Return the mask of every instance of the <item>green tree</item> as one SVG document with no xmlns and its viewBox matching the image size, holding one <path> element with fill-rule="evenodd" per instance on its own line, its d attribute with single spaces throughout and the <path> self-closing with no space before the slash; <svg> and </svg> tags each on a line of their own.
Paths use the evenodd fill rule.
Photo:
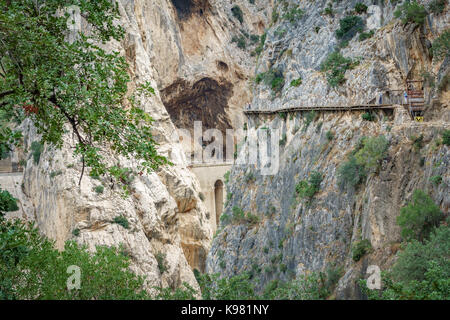
<svg viewBox="0 0 450 320">
<path fill-rule="evenodd" d="M 311 201 L 314 196 L 320 189 L 320 185 L 323 179 L 323 173 L 315 171 L 313 171 L 310 175 L 308 181 L 303 180 L 298 183 L 295 188 L 296 192 L 301 198 L 305 198 L 309 201 Z"/>
<path fill-rule="evenodd" d="M 17 205 L 16 200 L 8 191 L 0 189 L 0 219 L 5 212 L 9 212 L 18 210 L 19 209 Z"/>
<path fill-rule="evenodd" d="M 386 272 L 382 273 L 382 277 L 383 287 L 381 291 L 375 290 L 368 290 L 364 282 L 361 283 L 369 298 L 370 299 L 407 300 L 411 300 L 415 299 L 422 300 L 450 300 L 450 265 L 449 261 L 450 243 L 450 229 L 448 226 L 448 222 L 435 229 L 430 235 L 430 239 L 422 242 L 413 239 L 399 255 L 398 259 L 391 272 Z"/>
<path fill-rule="evenodd" d="M 126 96 L 129 80 L 125 59 L 116 52 L 108 52 L 96 44 L 113 40 L 122 41 L 125 31 L 114 23 L 119 16 L 118 5 L 108 0 L 91 1 L 79 0 L 20 1 L 0 0 L 0 108 L 10 121 L 14 117 L 22 119 L 27 117 L 32 119 L 42 137 L 42 143 L 48 143 L 61 148 L 68 127 L 76 140 L 74 153 L 82 159 L 83 167 L 80 182 L 85 166 L 91 167 L 93 173 L 98 176 L 107 174 L 120 180 L 117 169 L 118 163 L 107 163 L 105 155 L 133 157 L 139 161 L 137 171 L 151 171 L 168 162 L 164 157 L 158 155 L 151 131 L 152 118 L 144 111 L 142 102 L 155 91 L 148 83 L 142 84 L 130 98 Z M 70 17 L 69 13 L 61 14 L 68 6 L 77 6 L 82 16 L 90 26 L 89 34 L 79 33 L 72 41 L 68 41 Z M 13 143 L 17 143 L 19 133 L 3 126 L 0 131 L 0 143 L 2 149 Z"/>
<path fill-rule="evenodd" d="M 427 14 L 427 12 L 424 6 L 420 4 L 415 0 L 411 2 L 408 0 L 403 4 L 394 12 L 394 16 L 401 19 L 403 24 L 412 23 L 416 23 L 420 25 L 424 25 Z"/>
<path fill-rule="evenodd" d="M 436 226 L 438 226 L 443 217 L 443 215 L 439 208 L 434 202 L 428 194 L 421 190 L 415 190 L 411 202 L 401 209 L 400 214 L 397 218 L 398 225 L 402 227 L 401 235 L 407 240 L 413 239 L 424 240 Z"/>
<path fill-rule="evenodd" d="M 337 38 L 342 40 L 343 41 L 348 41 L 352 39 L 358 32 L 362 32 L 364 28 L 364 22 L 361 17 L 352 15 L 351 16 L 347 16 L 344 18 L 340 20 L 340 27 L 336 32 L 336 36 Z"/>
<path fill-rule="evenodd" d="M 435 39 L 432 45 L 432 51 L 435 57 L 439 59 L 442 59 L 450 55 L 450 30 L 445 30 L 439 37 Z"/>
<path fill-rule="evenodd" d="M 143 289 L 144 279 L 129 271 L 130 259 L 123 254 L 122 248 L 97 247 L 95 253 L 89 253 L 85 247 L 69 241 L 61 252 L 54 248 L 54 243 L 38 233 L 40 232 L 31 224 L 26 224 L 18 220 L 14 221 L 1 220 L 0 225 L 0 299 L 59 299 L 79 299 L 83 300 L 120 299 L 146 299 L 150 297 Z M 73 265 L 79 267 L 81 272 L 80 289 L 67 290 L 67 282 L 69 275 L 66 268 Z"/>
<path fill-rule="evenodd" d="M 360 150 L 355 153 L 355 158 L 358 164 L 364 167 L 366 171 L 374 171 L 379 167 L 380 160 L 384 158 L 388 149 L 389 143 L 387 139 L 382 135 L 376 137 L 365 138 L 363 141 L 363 146 Z"/>
<path fill-rule="evenodd" d="M 343 57 L 341 53 L 337 51 L 331 53 L 321 65 L 321 71 L 325 73 L 327 77 L 328 83 L 333 88 L 338 86 L 345 82 L 345 72 L 350 69 L 354 67 L 353 61 L 349 58 Z"/>
</svg>

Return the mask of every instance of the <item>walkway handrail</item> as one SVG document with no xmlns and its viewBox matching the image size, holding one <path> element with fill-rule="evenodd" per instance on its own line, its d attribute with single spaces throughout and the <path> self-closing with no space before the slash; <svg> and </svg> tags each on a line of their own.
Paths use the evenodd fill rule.
<svg viewBox="0 0 450 320">
<path fill-rule="evenodd" d="M 409 105 L 399 101 L 395 103 L 375 104 L 361 104 L 342 106 L 307 106 L 293 107 L 274 109 L 248 109 L 244 110 L 244 114 L 256 114 L 260 113 L 267 114 L 271 114 L 288 112 L 303 111 L 353 111 L 375 109 L 393 109 L 395 105 Z"/>
</svg>

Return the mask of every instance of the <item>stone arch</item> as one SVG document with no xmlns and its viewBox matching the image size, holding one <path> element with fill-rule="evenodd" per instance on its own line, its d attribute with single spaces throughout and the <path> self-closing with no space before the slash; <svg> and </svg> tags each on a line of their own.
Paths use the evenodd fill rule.
<svg viewBox="0 0 450 320">
<path fill-rule="evenodd" d="M 221 180 L 217 180 L 214 185 L 214 190 L 215 208 L 216 226 L 218 226 L 220 217 L 222 213 L 223 209 L 223 194 L 224 190 L 223 186 L 224 186 L 223 182 Z"/>
</svg>

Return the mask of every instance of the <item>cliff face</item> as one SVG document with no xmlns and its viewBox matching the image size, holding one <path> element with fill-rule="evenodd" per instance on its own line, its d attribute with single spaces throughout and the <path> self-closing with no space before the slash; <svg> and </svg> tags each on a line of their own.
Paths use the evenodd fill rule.
<svg viewBox="0 0 450 320">
<path fill-rule="evenodd" d="M 201 191 L 197 179 L 187 167 L 187 162 L 173 123 L 194 127 L 190 120 L 204 120 L 209 127 L 228 126 L 242 121 L 242 115 L 238 112 L 241 102 L 250 100 L 250 91 L 244 84 L 254 66 L 245 58 L 249 55 L 230 42 L 234 24 L 252 32 L 258 28 L 252 25 L 266 19 L 263 14 L 255 15 L 255 20 L 239 23 L 231 14 L 231 2 L 196 0 L 189 1 L 166 0 L 138 1 L 120 0 L 119 5 L 121 16 L 120 23 L 126 31 L 125 39 L 120 43 L 109 43 L 106 48 L 120 51 L 129 62 L 131 79 L 130 92 L 139 84 L 149 81 L 155 89 L 156 95 L 144 102 L 146 111 L 155 119 L 153 133 L 161 154 L 167 156 L 174 166 L 161 168 L 157 173 L 133 177 L 130 197 L 124 197 L 120 189 L 108 180 L 92 179 L 86 172 L 79 187 L 78 182 L 81 172 L 81 162 L 72 156 L 73 139 L 68 135 L 60 151 L 45 145 L 37 165 L 29 153 L 23 176 L 6 177 L 1 186 L 8 184 L 9 188 L 19 200 L 22 213 L 12 214 L 30 220 L 34 220 L 41 231 L 54 240 L 60 249 L 68 238 L 86 244 L 92 250 L 98 245 L 117 246 L 121 244 L 132 260 L 133 271 L 147 277 L 149 286 L 179 287 L 183 281 L 198 287 L 192 269 L 204 270 L 206 257 L 212 238 L 210 215 L 199 196 Z M 22 124 L 25 138 L 24 149 L 30 151 L 31 143 L 40 139 L 30 121 Z M 121 215 L 129 221 L 128 229 L 112 221 Z M 133 160 L 118 159 L 122 167 L 134 167 Z M 161 273 L 156 257 L 169 268 Z M 193 115 L 188 107 L 195 104 L 202 106 Z M 95 187 L 104 185 L 104 192 L 96 192 Z M 202 118 L 201 113 L 210 113 L 210 117 Z M 211 101 L 201 101 L 205 94 Z M 81 28 L 88 30 L 88 25 Z"/>
<path fill-rule="evenodd" d="M 428 16 L 425 26 L 403 25 L 393 18 L 394 7 L 386 1 L 332 1 L 332 15 L 323 14 L 330 1 L 300 1 L 301 17 L 291 10 L 299 1 L 197 0 L 119 0 L 121 24 L 127 32 L 122 43 L 110 43 L 107 47 L 121 52 L 129 62 L 132 79 L 130 90 L 149 80 L 157 93 L 144 103 L 147 111 L 155 120 L 153 131 L 161 152 L 175 164 L 149 175 L 135 176 L 131 184 L 132 194 L 126 198 L 110 181 L 94 179 L 85 174 L 80 186 L 81 162 L 72 156 L 73 140 L 68 136 L 61 151 L 45 146 L 37 165 L 29 155 L 23 177 L 11 177 L 11 189 L 19 200 L 23 219 L 35 220 L 39 228 L 61 247 L 66 240 L 73 239 L 94 249 L 95 245 L 122 245 L 133 261 L 132 270 L 147 277 L 149 286 L 178 286 L 185 281 L 197 288 L 192 268 L 229 276 L 252 270 L 261 290 L 272 279 L 288 280 L 311 271 L 321 271 L 331 265 L 344 266 L 345 273 L 340 280 L 335 293 L 337 298 L 359 298 L 360 294 L 355 281 L 365 274 L 367 266 L 373 264 L 386 268 L 392 264 L 400 239 L 396 217 L 415 189 L 426 189 L 444 212 L 448 212 L 450 178 L 448 168 L 450 153 L 448 147 L 435 143 L 450 121 L 448 81 L 449 60 L 441 61 L 432 58 L 429 48 L 431 42 L 449 27 L 448 8 L 441 14 Z M 257 130 L 263 128 L 279 128 L 281 135 L 279 170 L 273 176 L 261 175 L 257 167 L 244 163 L 248 144 L 240 145 L 238 158 L 244 165 L 234 165 L 227 187 L 229 198 L 223 215 L 231 217 L 233 206 L 258 216 L 260 221 L 253 225 L 238 222 L 222 223 L 216 237 L 212 241 L 211 216 L 200 198 L 200 185 L 187 166 L 185 151 L 191 149 L 174 133 L 181 128 L 191 130 L 196 120 L 203 122 L 203 128 L 248 128 L 247 142 L 255 138 Z M 283 118 L 276 115 L 243 117 L 242 108 L 250 102 L 252 109 L 275 109 L 293 106 L 342 105 L 374 102 L 382 88 L 403 89 L 405 80 L 422 77 L 423 70 L 435 75 L 435 89 L 426 89 L 426 97 L 430 107 L 425 114 L 425 123 L 414 123 L 400 106 L 393 112 L 377 111 L 373 122 L 363 121 L 360 113 L 317 112 L 313 114 L 296 113 Z M 337 186 L 337 169 L 363 136 L 384 135 L 389 142 L 388 152 L 376 174 L 371 174 L 362 186 L 350 193 Z M 367 3 L 368 11 L 359 16 L 365 21 L 365 32 L 373 30 L 375 35 L 361 42 L 356 35 L 341 51 L 344 56 L 360 63 L 345 73 L 346 82 L 333 90 L 319 67 L 340 42 L 335 35 L 340 19 L 350 14 L 357 2 Z M 301 180 L 307 179 L 313 170 L 324 173 L 320 189 L 310 204 L 294 199 L 295 185 Z M 265 83 L 255 85 L 251 78 L 260 73 L 272 73 L 283 78 L 284 83 L 278 93 Z M 369 239 L 374 251 L 355 264 L 351 258 L 351 247 L 361 239 Z M 21 124 L 25 134 L 24 149 L 29 151 L 32 141 L 40 140 L 30 122 Z M 412 137 L 423 134 L 423 147 L 418 150 L 413 146 Z M 112 221 L 119 216 L 125 216 L 131 226 L 127 229 Z M 160 260 L 163 252 L 167 271 L 161 272 L 156 257 Z M 439 185 L 432 184 L 429 177 L 438 175 L 444 179 Z M 119 159 L 122 166 L 133 167 L 133 160 Z M 101 184 L 105 186 L 102 194 L 93 190 Z M 264 46 L 259 37 L 266 33 Z M 328 130 L 334 135 L 330 140 L 327 136 Z M 301 81 L 291 86 L 293 79 Z M 72 232 L 80 229 L 78 237 Z"/>
<path fill-rule="evenodd" d="M 244 165 L 234 165 L 227 187 L 229 199 L 223 214 L 230 217 L 222 222 L 207 259 L 207 271 L 231 276 L 247 271 L 254 275 L 261 290 L 271 280 L 288 280 L 313 271 L 323 271 L 330 266 L 339 266 L 345 269 L 335 292 L 337 298 L 362 298 L 356 282 L 364 276 L 368 265 L 377 265 L 384 270 L 393 263 L 401 239 L 396 220 L 401 208 L 409 201 L 415 189 L 427 190 L 443 212 L 449 212 L 449 169 L 450 151 L 448 147 L 436 144 L 443 129 L 449 129 L 448 83 L 443 80 L 448 73 L 448 61 L 433 60 L 429 50 L 431 41 L 448 28 L 448 10 L 439 16 L 431 15 L 423 27 L 409 25 L 405 27 L 397 20 L 392 20 L 394 8 L 384 2 L 361 1 L 368 5 L 367 13 L 360 15 L 366 24 L 366 32 L 373 28 L 374 34 L 369 40 L 359 41 L 357 36 L 340 50 L 343 56 L 359 61 L 358 66 L 345 72 L 346 83 L 335 89 L 330 88 L 323 73 L 319 72 L 320 65 L 339 43 L 334 33 L 339 27 L 339 20 L 348 15 L 358 1 L 341 1 L 333 5 L 333 16 L 322 14 L 329 1 L 300 1 L 304 15 L 292 22 L 281 18 L 269 29 L 263 53 L 259 58 L 256 73 L 273 72 L 284 79 L 283 88 L 277 93 L 262 82 L 254 87 L 252 109 L 273 110 L 294 106 L 353 105 L 359 103 L 374 103 L 382 88 L 403 89 L 406 79 L 420 79 L 424 70 L 436 75 L 436 89 L 425 89 L 430 106 L 425 113 L 425 122 L 419 123 L 412 121 L 404 108 L 398 105 L 394 111 L 375 111 L 375 121 L 365 121 L 361 119 L 362 112 L 298 112 L 285 115 L 248 115 L 248 141 L 239 150 L 239 159 Z M 377 172 L 369 175 L 366 181 L 354 191 L 341 190 L 337 182 L 337 168 L 341 165 L 363 136 L 371 137 L 384 135 L 389 142 L 389 148 Z M 262 175 L 258 166 L 246 164 L 248 142 L 256 138 L 258 129 L 280 129 L 280 155 L 278 172 L 273 175 Z M 295 197 L 295 185 L 302 180 L 307 180 L 313 171 L 321 172 L 323 177 L 319 191 L 310 204 Z M 356 263 L 352 259 L 351 248 L 362 239 L 369 239 L 374 251 Z M 232 220 L 233 207 L 260 217 L 258 222 L 252 224 Z M 295 1 L 283 1 L 288 4 L 277 8 L 280 17 L 291 8 Z M 415 149 L 412 140 L 423 134 L 423 148 Z M 430 176 L 440 175 L 444 180 L 437 186 L 430 182 Z M 290 85 L 291 80 L 302 78 L 300 86 Z"/>
</svg>

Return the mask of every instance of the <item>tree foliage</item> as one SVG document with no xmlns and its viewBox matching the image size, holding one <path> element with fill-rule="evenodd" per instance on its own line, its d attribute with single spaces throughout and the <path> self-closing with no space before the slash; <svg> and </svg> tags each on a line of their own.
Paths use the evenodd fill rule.
<svg viewBox="0 0 450 320">
<path fill-rule="evenodd" d="M 442 213 L 439 208 L 434 202 L 428 194 L 421 190 L 415 190 L 411 202 L 401 209 L 400 214 L 397 218 L 397 223 L 402 229 L 401 233 L 403 238 L 407 240 L 415 239 L 422 240 L 428 237 L 428 236 L 433 229 L 438 226 L 443 217 Z"/>
<path fill-rule="evenodd" d="M 338 185 L 342 188 L 348 188 L 346 189 L 354 188 L 364 181 L 365 177 L 370 173 L 376 172 L 380 164 L 380 162 L 386 155 L 388 149 L 389 143 L 385 137 L 383 135 L 376 137 L 362 137 L 355 148 L 349 156 L 348 160 L 341 165 L 338 169 Z"/>
<path fill-rule="evenodd" d="M 93 254 L 88 252 L 85 247 L 70 241 L 65 244 L 65 248 L 61 252 L 54 248 L 54 243 L 38 233 L 40 232 L 31 224 L 25 224 L 19 220 L 11 221 L 1 220 L 0 225 L 0 299 L 56 299 L 61 300 L 70 299 L 93 300 L 112 299 L 144 299 L 149 297 L 143 289 L 144 279 L 129 271 L 130 260 L 122 252 L 122 248 L 111 248 L 99 246 Z M 67 281 L 70 275 L 67 271 L 69 266 L 76 266 L 80 268 L 81 274 L 80 289 L 68 290 Z"/>
<path fill-rule="evenodd" d="M 99 45 L 112 40 L 122 41 L 125 31 L 114 23 L 119 16 L 117 4 L 108 0 L 90 1 L 80 0 L 18 1 L 0 0 L 0 109 L 11 118 L 31 118 L 42 137 L 42 143 L 48 143 L 61 148 L 65 133 L 71 132 L 76 140 L 74 153 L 81 158 L 83 165 L 90 167 L 96 176 L 108 174 L 118 179 L 117 171 L 118 163 L 109 163 L 104 157 L 108 154 L 116 158 L 120 156 L 137 159 L 139 163 L 137 170 L 154 170 L 160 165 L 167 163 L 165 158 L 157 154 L 156 145 L 151 132 L 152 118 L 143 110 L 142 103 L 154 91 L 148 83 L 142 84 L 136 91 L 134 96 L 126 98 L 129 79 L 127 72 L 128 65 L 118 52 L 108 52 Z M 89 32 L 73 34 L 69 29 L 71 17 L 66 9 L 70 6 L 78 7 L 83 18 L 90 26 Z M 17 142 L 17 133 L 2 126 L 0 133 L 0 144 L 7 145 Z"/>
<path fill-rule="evenodd" d="M 345 72 L 353 68 L 356 64 L 350 58 L 346 58 L 338 51 L 334 51 L 336 52 L 331 53 L 321 65 L 321 71 L 325 73 L 327 77 L 328 83 L 331 87 L 335 88 L 345 82 Z"/>
<path fill-rule="evenodd" d="M 450 30 L 445 30 L 439 37 L 435 39 L 432 45 L 432 48 L 433 54 L 436 58 L 441 59 L 445 58 L 445 57 L 450 55 Z"/>
<path fill-rule="evenodd" d="M 323 179 L 323 173 L 315 171 L 313 171 L 310 175 L 308 181 L 303 180 L 298 183 L 295 188 L 296 192 L 300 198 L 306 198 L 309 202 L 320 189 L 320 185 Z"/>
<path fill-rule="evenodd" d="M 352 15 L 350 15 L 340 20 L 340 27 L 336 32 L 336 37 L 342 41 L 348 41 L 352 39 L 358 32 L 362 32 L 364 28 L 364 22 L 361 17 Z"/>
<path fill-rule="evenodd" d="M 447 222 L 439 227 L 434 229 L 430 236 L 430 239 L 423 242 L 412 240 L 400 254 L 398 259 L 391 271 L 382 273 L 382 283 L 383 287 L 381 291 L 375 290 L 368 290 L 363 280 L 361 282 L 362 286 L 370 299 L 397 300 L 450 300 L 450 265 L 449 261 L 450 243 L 450 229 Z"/>
<path fill-rule="evenodd" d="M 400 18 L 403 24 L 412 23 L 416 23 L 420 25 L 424 25 L 427 14 L 427 12 L 424 6 L 420 4 L 415 0 L 411 2 L 412 1 L 406 0 L 394 13 L 395 18 Z"/>
</svg>

